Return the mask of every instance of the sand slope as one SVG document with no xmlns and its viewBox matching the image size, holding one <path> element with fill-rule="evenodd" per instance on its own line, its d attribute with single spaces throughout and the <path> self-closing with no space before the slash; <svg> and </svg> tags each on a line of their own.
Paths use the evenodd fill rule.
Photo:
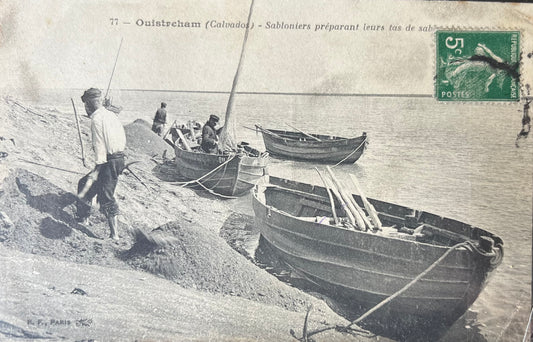
<svg viewBox="0 0 533 342">
<path fill-rule="evenodd" d="M 89 225 L 80 225 L 74 219 L 75 190 L 78 179 L 92 168 L 89 120 L 83 117 L 81 124 L 88 168 L 82 166 L 80 148 L 73 114 L 42 107 L 30 108 L 12 98 L 5 97 L 0 100 L 0 114 L 5 125 L 0 130 L 0 152 L 8 153 L 0 161 L 0 277 L 0 336 L 10 339 L 48 337 L 71 340 L 142 340 L 146 341 L 175 340 L 293 340 L 289 333 L 290 327 L 300 332 L 307 307 L 313 305 L 311 327 L 345 322 L 322 302 L 279 281 L 232 249 L 218 234 L 219 228 L 231 213 L 226 202 L 160 180 L 173 175 L 161 175 L 162 155 L 174 156 L 172 150 L 154 134 L 146 123 L 138 122 L 126 126 L 128 141 L 127 162 L 136 161 L 121 177 L 116 193 L 122 213 L 119 232 L 122 238 L 117 244 L 107 238 L 109 231 L 104 218 L 95 207 Z M 338 332 L 316 336 L 318 340 L 355 340 Z"/>
</svg>

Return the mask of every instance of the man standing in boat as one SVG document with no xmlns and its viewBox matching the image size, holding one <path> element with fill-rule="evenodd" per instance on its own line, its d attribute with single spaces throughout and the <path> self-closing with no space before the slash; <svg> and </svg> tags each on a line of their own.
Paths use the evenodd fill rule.
<svg viewBox="0 0 533 342">
<path fill-rule="evenodd" d="M 166 122 L 167 113 L 166 108 L 166 103 L 162 101 L 161 106 L 161 107 L 157 110 L 154 118 L 152 127 L 152 131 L 156 133 L 160 136 L 162 135 Z"/>
<path fill-rule="evenodd" d="M 114 197 L 114 192 L 118 181 L 118 177 L 122 172 L 125 166 L 124 150 L 126 145 L 126 136 L 122 125 L 116 114 L 103 107 L 101 97 L 101 90 L 94 88 L 87 89 L 81 98 L 85 105 L 85 110 L 91 121 L 92 140 L 96 166 L 91 172 L 79 180 L 78 185 L 77 218 L 80 222 L 86 221 L 90 215 L 92 199 L 96 196 L 102 213 L 106 216 L 110 229 L 110 238 L 118 241 L 118 223 L 117 218 L 119 211 L 118 205 Z"/>
<path fill-rule="evenodd" d="M 219 121 L 219 116 L 212 114 L 214 115 L 210 115 L 209 119 L 203 127 L 202 132 L 202 139 L 201 146 L 203 150 L 207 153 L 216 153 L 218 145 L 218 133 L 219 135 L 222 128 L 216 129 L 216 126 Z"/>
</svg>

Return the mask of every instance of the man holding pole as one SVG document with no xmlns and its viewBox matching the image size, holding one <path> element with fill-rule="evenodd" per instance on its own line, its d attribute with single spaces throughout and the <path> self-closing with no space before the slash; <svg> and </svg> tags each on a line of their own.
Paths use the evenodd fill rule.
<svg viewBox="0 0 533 342">
<path fill-rule="evenodd" d="M 119 240 L 117 216 L 119 212 L 118 205 L 114 197 L 114 192 L 118 181 L 118 177 L 122 172 L 125 166 L 124 152 L 126 141 L 124 129 L 116 114 L 103 107 L 100 90 L 95 88 L 87 89 L 81 98 L 85 105 L 85 110 L 91 121 L 92 142 L 95 155 L 96 166 L 91 172 L 79 180 L 78 185 L 77 217 L 80 222 L 86 221 L 90 214 L 92 199 L 96 196 L 102 213 L 106 216 L 110 229 L 110 239 Z"/>
</svg>

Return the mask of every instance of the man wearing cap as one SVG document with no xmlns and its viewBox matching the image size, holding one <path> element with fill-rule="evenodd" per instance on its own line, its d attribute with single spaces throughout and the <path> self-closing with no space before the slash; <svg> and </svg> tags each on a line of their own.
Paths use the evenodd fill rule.
<svg viewBox="0 0 533 342">
<path fill-rule="evenodd" d="M 86 112 L 91 121 L 92 141 L 96 164 L 95 168 L 78 182 L 77 218 L 81 222 L 86 221 L 90 214 L 92 199 L 96 196 L 102 213 L 106 216 L 110 229 L 110 238 L 115 240 L 119 238 L 117 230 L 118 226 L 117 217 L 119 210 L 118 205 L 114 197 L 114 192 L 118 181 L 118 177 L 122 172 L 125 166 L 124 152 L 126 141 L 124 129 L 116 114 L 103 107 L 100 90 L 93 88 L 86 90 L 81 98 L 85 105 Z"/>
<path fill-rule="evenodd" d="M 166 107 L 167 106 L 165 102 L 161 102 L 161 107 L 157 110 L 153 121 L 152 130 L 154 132 L 161 136 L 165 126 L 167 114 Z"/>
<path fill-rule="evenodd" d="M 209 119 L 203 127 L 202 132 L 202 139 L 201 146 L 204 151 L 208 153 L 216 153 L 217 151 L 218 139 L 217 134 L 221 131 L 215 128 L 220 118 L 216 115 L 210 115 Z"/>
</svg>

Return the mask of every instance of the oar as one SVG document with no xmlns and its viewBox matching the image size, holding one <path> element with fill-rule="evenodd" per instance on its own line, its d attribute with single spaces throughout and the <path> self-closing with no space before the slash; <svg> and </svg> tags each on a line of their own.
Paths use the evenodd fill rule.
<svg viewBox="0 0 533 342">
<path fill-rule="evenodd" d="M 350 198 L 351 196 L 345 191 L 343 186 L 338 180 L 333 173 L 333 172 L 329 166 L 326 166 L 326 169 L 331 179 L 332 183 L 336 188 L 336 189 L 342 198 L 347 207 L 355 219 L 357 227 L 364 232 L 366 230 L 365 226 L 366 226 L 365 222 L 361 216 L 356 208 L 354 204 Z"/>
<path fill-rule="evenodd" d="M 382 224 L 380 220 L 377 212 L 374 207 L 368 200 L 361 189 L 359 185 L 359 183 L 357 179 L 354 174 L 349 174 L 350 177 L 356 189 L 359 194 L 368 213 L 374 225 L 377 229 L 381 229 L 382 228 Z"/>
<path fill-rule="evenodd" d="M 173 127 L 177 126 L 177 120 L 175 120 L 166 131 L 163 135 L 162 138 L 164 141 L 166 137 L 170 132 Z"/>
<path fill-rule="evenodd" d="M 249 127 L 245 126 L 241 126 L 243 127 L 247 129 L 248 129 L 252 130 L 257 131 L 257 129 L 266 133 L 277 137 L 281 139 L 285 139 L 283 137 L 273 132 L 258 125 L 254 125 L 256 126 L 256 129 Z"/>
<path fill-rule="evenodd" d="M 331 206 L 331 208 L 335 224 L 338 225 L 339 223 L 338 217 L 336 213 L 335 205 L 331 190 L 330 189 L 330 188 L 326 182 L 326 181 L 316 166 L 315 169 L 317 173 L 318 173 L 327 191 Z"/>
<path fill-rule="evenodd" d="M 250 127 L 242 125 L 242 127 L 249 130 L 256 131 L 257 133 L 257 129 L 255 128 Z"/>
<path fill-rule="evenodd" d="M 307 136 L 317 141 L 322 142 L 322 140 L 301 130 L 286 123 L 284 124 L 290 127 Z"/>
<path fill-rule="evenodd" d="M 324 179 L 326 187 L 330 188 L 332 193 L 333 193 L 338 200 L 342 207 L 349 221 L 353 227 L 353 229 L 354 229 L 358 228 L 356 220 L 351 211 L 348 207 L 348 205 L 331 180 L 326 177 Z"/>
<path fill-rule="evenodd" d="M 176 129 L 177 132 L 179 137 L 180 137 L 182 144 L 185 148 L 187 151 L 191 152 L 192 150 L 185 137 L 180 129 Z"/>
</svg>

